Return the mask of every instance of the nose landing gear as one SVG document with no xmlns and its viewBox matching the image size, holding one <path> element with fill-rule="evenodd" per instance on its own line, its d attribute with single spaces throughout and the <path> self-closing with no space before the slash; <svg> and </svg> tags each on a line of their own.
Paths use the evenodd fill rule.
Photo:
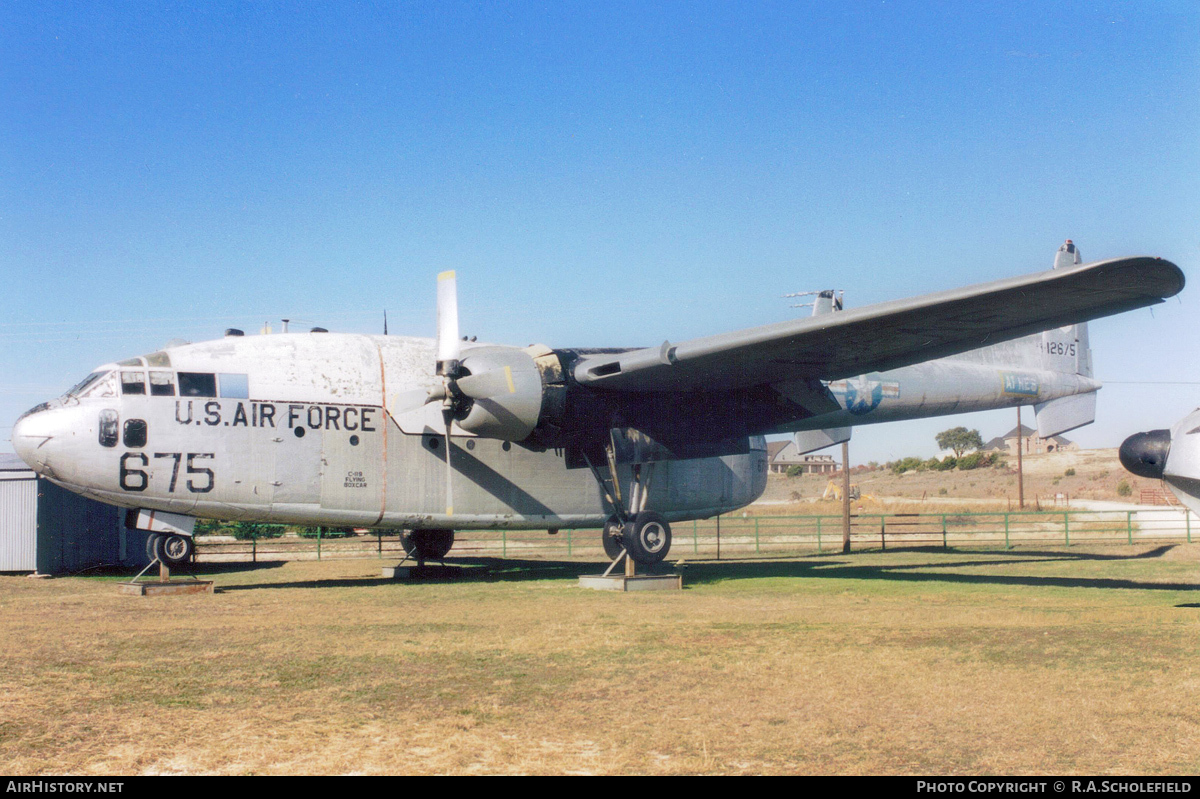
<svg viewBox="0 0 1200 799">
<path fill-rule="evenodd" d="M 178 567 L 190 561 L 194 551 L 194 543 L 191 537 L 172 534 L 165 534 L 150 532 L 147 537 L 146 544 L 147 559 L 152 563 L 156 560 L 169 567 Z"/>
</svg>

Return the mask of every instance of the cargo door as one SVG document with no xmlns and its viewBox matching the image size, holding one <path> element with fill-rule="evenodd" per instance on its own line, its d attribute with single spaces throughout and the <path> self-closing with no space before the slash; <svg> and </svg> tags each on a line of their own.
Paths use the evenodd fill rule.
<svg viewBox="0 0 1200 799">
<path fill-rule="evenodd" d="M 284 427 L 279 432 L 275 464 L 275 479 L 273 503 L 277 505 L 290 505 L 301 504 L 316 505 L 320 502 L 321 490 L 323 433 L 322 429 L 310 429 L 307 425 L 301 424 L 291 428 Z"/>
</svg>

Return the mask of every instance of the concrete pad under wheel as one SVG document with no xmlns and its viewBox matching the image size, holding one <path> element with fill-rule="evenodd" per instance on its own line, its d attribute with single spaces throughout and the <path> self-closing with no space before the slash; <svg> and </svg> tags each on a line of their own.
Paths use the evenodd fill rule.
<svg viewBox="0 0 1200 799">
<path fill-rule="evenodd" d="M 417 580 L 436 580 L 453 579 L 462 576 L 463 568 L 458 566 L 431 565 L 419 566 L 385 566 L 382 570 L 382 576 L 386 579 Z"/>
<path fill-rule="evenodd" d="M 608 576 L 600 575 L 586 575 L 578 577 L 579 587 L 597 590 L 622 591 L 620 592 L 655 590 L 682 590 L 682 575 L 674 574 L 672 575 L 646 575 L 638 576 L 612 575 Z"/>
<path fill-rule="evenodd" d="M 215 592 L 213 581 L 185 580 L 181 581 L 153 582 L 120 583 L 120 593 L 125 595 L 150 596 L 207 593 L 211 594 Z"/>
</svg>

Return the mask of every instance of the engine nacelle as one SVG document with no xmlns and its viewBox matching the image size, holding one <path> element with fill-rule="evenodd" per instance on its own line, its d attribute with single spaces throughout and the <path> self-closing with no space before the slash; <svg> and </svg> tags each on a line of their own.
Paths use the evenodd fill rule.
<svg viewBox="0 0 1200 799">
<path fill-rule="evenodd" d="M 466 415 L 456 421 L 459 427 L 478 436 L 521 442 L 532 433 L 541 415 L 543 402 L 543 386 L 541 374 L 534 359 L 526 350 L 506 347 L 481 347 L 464 351 L 461 367 L 472 376 L 488 374 L 494 378 L 492 387 L 487 396 L 471 398 Z"/>
</svg>

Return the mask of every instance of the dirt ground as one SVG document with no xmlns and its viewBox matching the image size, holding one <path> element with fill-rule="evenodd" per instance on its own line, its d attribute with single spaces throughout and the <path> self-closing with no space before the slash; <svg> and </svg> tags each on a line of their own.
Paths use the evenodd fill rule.
<svg viewBox="0 0 1200 799">
<path fill-rule="evenodd" d="M 1039 774 L 1193 774 L 1200 770 L 1200 689 L 1197 545 L 1032 550 L 910 551 L 693 564 L 685 571 L 685 591 L 621 594 L 578 589 L 577 575 L 599 571 L 599 563 L 492 559 L 475 562 L 483 571 L 456 583 L 407 583 L 381 579 L 378 560 L 212 565 L 206 573 L 221 589 L 215 595 L 145 598 L 120 595 L 116 577 L 39 580 L 0 575 L 0 773 L 40 775 L 285 774 Z"/>
<path fill-rule="evenodd" d="M 1121 466 L 1115 449 L 1066 451 L 1026 456 L 1023 461 L 1025 499 L 1031 506 L 1054 504 L 1059 493 L 1064 496 L 1057 501 L 1094 500 L 1137 502 L 1142 489 L 1163 488 L 1161 481 L 1135 477 Z M 883 500 L 898 498 L 937 502 L 944 499 L 980 500 L 999 505 L 1018 504 L 1018 488 L 1015 458 L 1008 458 L 1006 467 L 957 471 L 910 471 L 898 476 L 883 467 L 868 471 L 853 471 L 851 480 L 864 494 Z M 772 474 L 760 503 L 814 502 L 821 496 L 830 480 L 828 475 L 809 475 L 790 478 Z M 1130 487 L 1130 495 L 1122 496 L 1118 490 L 1123 483 Z M 1074 474 L 1069 476 L 1065 473 L 1073 468 Z M 840 475 L 834 479 L 840 485 Z"/>
</svg>

